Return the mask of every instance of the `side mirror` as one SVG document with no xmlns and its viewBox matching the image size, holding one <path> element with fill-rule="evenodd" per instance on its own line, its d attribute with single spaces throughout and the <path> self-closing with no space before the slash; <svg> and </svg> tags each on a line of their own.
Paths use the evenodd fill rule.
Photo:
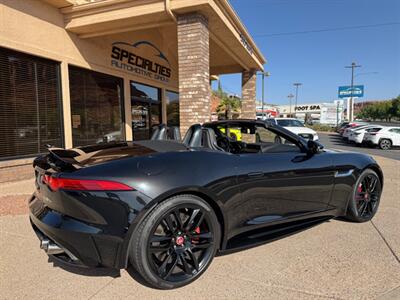
<svg viewBox="0 0 400 300">
<path fill-rule="evenodd" d="M 321 152 L 324 147 L 320 142 L 312 140 L 308 140 L 307 144 L 308 150 L 309 153 L 313 155 Z"/>
</svg>

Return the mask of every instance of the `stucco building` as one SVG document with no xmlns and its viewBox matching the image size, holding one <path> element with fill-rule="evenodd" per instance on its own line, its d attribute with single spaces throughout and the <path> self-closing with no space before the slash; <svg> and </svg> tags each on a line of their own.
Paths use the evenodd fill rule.
<svg viewBox="0 0 400 300">
<path fill-rule="evenodd" d="M 255 119 L 255 93 L 256 71 L 263 70 L 264 58 L 235 12 L 226 0 L 100 0 L 96 1 L 74 0 L 0 0 L 0 167 L 13 165 L 14 160 L 34 156 L 45 151 L 46 144 L 63 147 L 75 147 L 109 139 L 134 140 L 144 139 L 150 136 L 152 126 L 162 123 L 179 126 L 183 134 L 190 124 L 209 121 L 211 101 L 210 76 L 231 73 L 242 73 L 242 117 Z"/>
</svg>

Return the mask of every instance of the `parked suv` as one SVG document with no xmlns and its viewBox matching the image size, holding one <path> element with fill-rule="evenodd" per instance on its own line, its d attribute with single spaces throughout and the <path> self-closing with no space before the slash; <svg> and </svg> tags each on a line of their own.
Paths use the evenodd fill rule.
<svg viewBox="0 0 400 300">
<path fill-rule="evenodd" d="M 315 141 L 319 139 L 317 133 L 313 130 L 307 127 L 305 127 L 303 123 L 298 120 L 294 118 L 270 118 L 266 121 L 281 126 L 294 133 L 306 139 L 313 140 Z"/>
<path fill-rule="evenodd" d="M 363 141 L 367 144 L 372 145 L 376 145 L 380 148 L 384 150 L 388 150 L 389 149 L 393 146 L 400 146 L 400 127 L 383 127 L 383 128 L 368 132 L 365 133 Z"/>
</svg>

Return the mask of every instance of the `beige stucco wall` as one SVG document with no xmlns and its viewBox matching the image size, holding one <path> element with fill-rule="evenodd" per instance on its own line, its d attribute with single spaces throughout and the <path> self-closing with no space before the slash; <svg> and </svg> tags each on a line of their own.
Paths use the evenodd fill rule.
<svg viewBox="0 0 400 300">
<path fill-rule="evenodd" d="M 85 39 L 78 38 L 75 34 L 67 32 L 64 28 L 64 18 L 58 9 L 38 0 L 0 0 L 0 46 L 58 61 L 61 63 L 62 93 L 63 99 L 65 142 L 67 148 L 72 146 L 72 139 L 68 74 L 68 65 L 73 65 L 90 69 L 120 77 L 124 79 L 125 123 L 126 139 L 132 140 L 131 118 L 130 89 L 129 82 L 132 80 L 174 91 L 178 91 L 177 43 L 175 35 L 169 33 L 174 31 L 167 28 L 158 28 L 112 35 L 99 38 Z M 168 83 L 134 74 L 127 71 L 122 71 L 111 66 L 111 55 L 112 43 L 121 41 L 129 43 L 133 43 L 142 40 L 147 40 L 157 46 L 169 60 L 168 66 L 171 70 L 171 76 Z M 166 61 L 160 61 L 155 52 L 149 48 L 141 47 L 141 49 L 134 49 L 135 53 L 161 64 L 166 64 Z"/>
</svg>

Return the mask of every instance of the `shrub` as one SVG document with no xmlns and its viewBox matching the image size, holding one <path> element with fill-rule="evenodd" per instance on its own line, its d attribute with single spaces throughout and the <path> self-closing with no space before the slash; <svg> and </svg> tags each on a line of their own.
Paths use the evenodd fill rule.
<svg viewBox="0 0 400 300">
<path fill-rule="evenodd" d="M 308 125 L 306 126 L 316 131 L 325 132 L 333 132 L 335 131 L 335 127 L 332 127 L 328 125 L 320 124 L 315 124 L 311 125 Z"/>
</svg>

